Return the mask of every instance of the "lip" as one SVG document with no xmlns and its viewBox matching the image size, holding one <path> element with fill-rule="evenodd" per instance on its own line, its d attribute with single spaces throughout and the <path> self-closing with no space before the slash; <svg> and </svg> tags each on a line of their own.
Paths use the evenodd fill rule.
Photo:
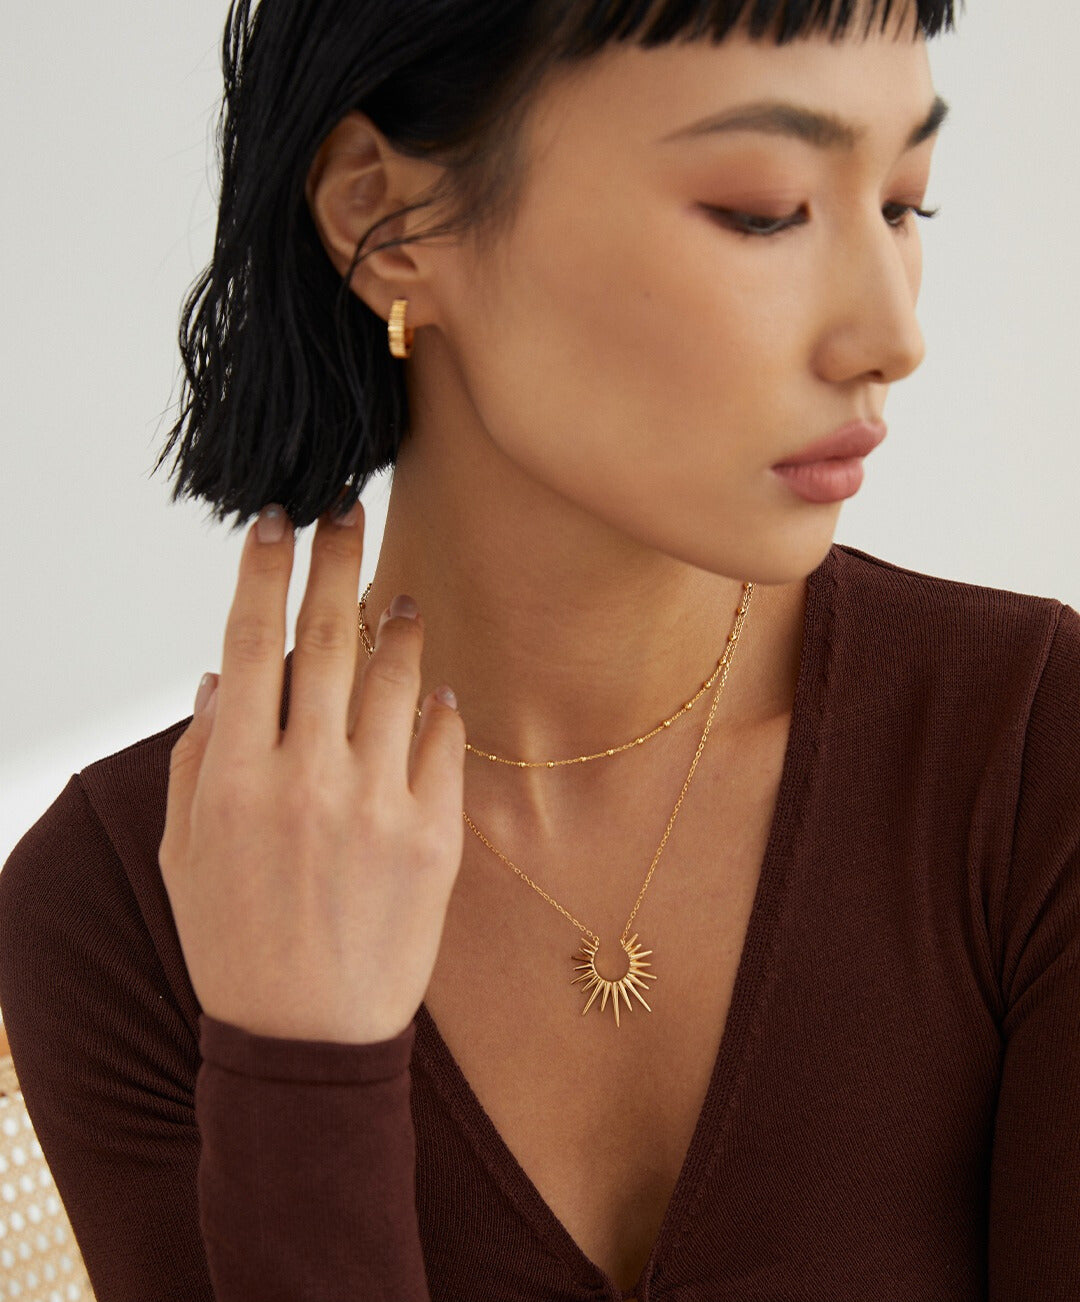
<svg viewBox="0 0 1080 1302">
<path fill-rule="evenodd" d="M 864 479 L 863 459 L 858 457 L 839 459 L 833 458 L 795 466 L 779 466 L 773 468 L 773 474 L 785 481 L 789 489 L 804 500 L 815 503 L 833 503 L 853 496 L 860 488 Z"/>
<path fill-rule="evenodd" d="M 857 419 L 842 426 L 825 438 L 807 447 L 772 467 L 776 469 L 831 461 L 865 457 L 883 442 L 887 433 L 887 427 L 884 421 L 863 419 Z"/>
</svg>

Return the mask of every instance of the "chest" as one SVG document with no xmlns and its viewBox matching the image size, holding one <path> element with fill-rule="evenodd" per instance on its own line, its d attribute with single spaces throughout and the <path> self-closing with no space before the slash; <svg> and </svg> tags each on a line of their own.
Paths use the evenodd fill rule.
<svg viewBox="0 0 1080 1302">
<path fill-rule="evenodd" d="M 610 1000 L 603 1010 L 599 996 L 583 1017 L 587 997 L 574 982 L 583 935 L 467 832 L 465 854 L 425 1003 L 449 1051 L 509 1152 L 582 1252 L 629 1293 L 652 1251 L 693 1138 L 720 1049 L 775 810 L 789 727 L 786 718 L 739 748 L 739 762 L 723 753 L 672 833 L 630 931 L 650 953 L 649 1012 L 633 997 L 616 1027 Z M 652 856 L 635 855 L 633 881 L 606 912 L 598 904 L 584 916 L 574 908 L 574 888 L 549 892 L 602 939 L 594 964 L 601 977 L 617 981 L 628 969 L 618 941 Z M 539 852 L 521 864 L 544 890 Z"/>
</svg>

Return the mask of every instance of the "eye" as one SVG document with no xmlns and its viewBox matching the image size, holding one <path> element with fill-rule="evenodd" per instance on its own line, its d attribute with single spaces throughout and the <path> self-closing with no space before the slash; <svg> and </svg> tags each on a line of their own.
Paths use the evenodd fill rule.
<svg viewBox="0 0 1080 1302">
<path fill-rule="evenodd" d="M 805 205 L 789 216 L 776 218 L 708 205 L 701 205 L 711 214 L 717 217 L 721 224 L 742 236 L 771 238 L 806 222 Z M 906 228 L 908 212 L 922 218 L 933 218 L 941 209 L 925 210 L 914 204 L 889 203 L 882 212 L 895 214 L 892 220 L 886 215 L 886 223 L 896 229 Z"/>
<path fill-rule="evenodd" d="M 909 212 L 922 219 L 931 219 L 937 215 L 941 209 L 925 210 L 915 204 L 887 204 L 885 210 L 899 210 L 899 218 L 895 221 L 887 221 L 889 225 L 899 228 L 904 226 Z"/>
<path fill-rule="evenodd" d="M 774 218 L 766 215 L 754 214 L 703 204 L 707 211 L 717 217 L 722 225 L 745 237 L 771 237 L 805 222 L 804 207 L 800 207 L 795 213 L 786 217 Z"/>
</svg>

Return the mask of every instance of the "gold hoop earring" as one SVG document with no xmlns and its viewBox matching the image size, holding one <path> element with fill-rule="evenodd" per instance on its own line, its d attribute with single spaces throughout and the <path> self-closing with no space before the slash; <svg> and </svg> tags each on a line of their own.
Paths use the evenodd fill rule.
<svg viewBox="0 0 1080 1302">
<path fill-rule="evenodd" d="M 389 345 L 392 356 L 404 359 L 411 355 L 414 338 L 414 329 L 406 327 L 405 322 L 408 304 L 408 299 L 398 299 L 393 302 L 388 324 Z"/>
</svg>

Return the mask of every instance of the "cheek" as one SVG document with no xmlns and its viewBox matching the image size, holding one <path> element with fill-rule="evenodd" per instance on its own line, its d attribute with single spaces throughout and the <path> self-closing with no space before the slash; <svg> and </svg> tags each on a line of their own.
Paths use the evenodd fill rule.
<svg viewBox="0 0 1080 1302">
<path fill-rule="evenodd" d="M 626 208 L 604 223 L 594 222 L 585 238 L 573 211 L 520 227 L 500 266 L 498 284 L 470 332 L 467 382 L 480 419 L 497 446 L 535 478 L 618 525 L 639 529 L 657 501 L 719 516 L 741 509 L 748 476 L 760 475 L 763 449 L 790 441 L 791 380 L 795 354 L 795 315 L 802 291 L 777 251 L 749 250 L 685 209 L 631 222 Z"/>
<path fill-rule="evenodd" d="M 798 305 L 805 302 L 791 259 L 745 249 L 702 217 L 672 208 L 647 219 L 630 220 L 619 210 L 605 223 L 595 222 L 587 235 L 555 223 L 517 254 L 518 275 L 508 294 L 506 344 L 516 350 L 536 411 L 544 411 L 551 428 L 564 424 L 575 438 L 581 425 L 577 413 L 590 412 L 607 428 L 621 427 L 642 452 L 661 434 L 667 443 L 674 424 L 717 426 L 727 410 L 744 425 L 748 398 L 756 408 L 774 385 L 775 374 L 790 369 Z"/>
</svg>

